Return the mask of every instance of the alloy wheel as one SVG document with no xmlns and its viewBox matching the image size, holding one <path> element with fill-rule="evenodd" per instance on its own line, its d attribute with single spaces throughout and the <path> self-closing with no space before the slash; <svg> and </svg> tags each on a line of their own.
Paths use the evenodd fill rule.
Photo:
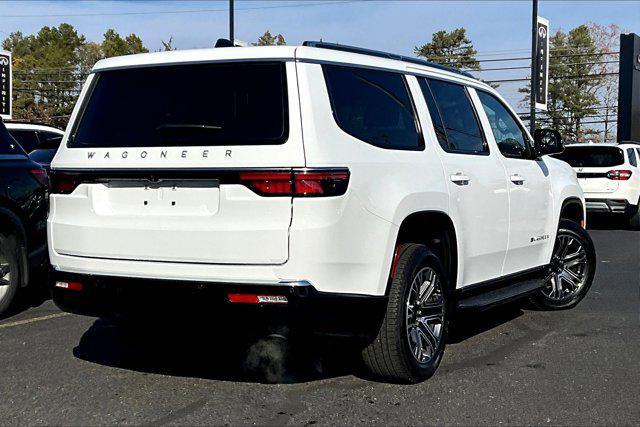
<svg viewBox="0 0 640 427">
<path fill-rule="evenodd" d="M 406 301 L 406 323 L 407 337 L 412 354 L 419 363 L 423 364 L 428 362 L 435 356 L 441 340 L 444 326 L 445 302 L 442 290 L 441 280 L 433 269 L 428 266 L 418 271 L 412 282 Z"/>
<path fill-rule="evenodd" d="M 11 281 L 11 272 L 10 265 L 8 261 L 3 255 L 0 255 L 0 301 L 4 296 L 8 292 Z"/>
<path fill-rule="evenodd" d="M 577 294 L 586 282 L 588 269 L 588 260 L 586 251 L 581 241 L 571 234 L 567 233 L 559 233 L 557 237 L 552 258 L 550 271 L 545 281 L 545 285 L 541 292 L 548 298 L 555 301 L 564 301 L 570 299 Z"/>
</svg>

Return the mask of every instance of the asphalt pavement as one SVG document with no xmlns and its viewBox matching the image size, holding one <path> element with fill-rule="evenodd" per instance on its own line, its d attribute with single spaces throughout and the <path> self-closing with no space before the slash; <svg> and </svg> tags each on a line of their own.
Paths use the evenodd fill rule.
<svg viewBox="0 0 640 427">
<path fill-rule="evenodd" d="M 421 384 L 408 386 L 378 382 L 360 374 L 357 364 L 342 353 L 340 348 L 317 350 L 312 339 L 298 339 L 286 342 L 276 337 L 256 342 L 237 338 L 227 324 L 183 324 L 169 314 L 131 331 L 112 320 L 87 318 L 60 312 L 51 302 L 26 296 L 10 315 L 0 319 L 0 424 L 134 424 L 138 425 L 193 424 L 438 424 L 487 425 L 503 424 L 640 425 L 640 232 L 601 228 L 590 230 L 597 249 L 598 263 L 595 282 L 585 300 L 573 310 L 546 313 L 515 304 L 456 322 L 443 362 L 435 376 Z"/>
</svg>

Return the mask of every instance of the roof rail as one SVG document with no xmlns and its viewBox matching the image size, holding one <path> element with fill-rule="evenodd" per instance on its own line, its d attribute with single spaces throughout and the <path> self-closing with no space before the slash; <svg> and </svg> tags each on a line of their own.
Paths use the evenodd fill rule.
<svg viewBox="0 0 640 427">
<path fill-rule="evenodd" d="M 473 75 L 467 72 L 451 67 L 425 60 L 420 59 L 387 52 L 334 43 L 319 41 L 304 41 L 303 46 L 329 49 L 354 53 L 378 57 L 396 60 L 431 67 L 455 73 L 477 80 Z"/>
</svg>

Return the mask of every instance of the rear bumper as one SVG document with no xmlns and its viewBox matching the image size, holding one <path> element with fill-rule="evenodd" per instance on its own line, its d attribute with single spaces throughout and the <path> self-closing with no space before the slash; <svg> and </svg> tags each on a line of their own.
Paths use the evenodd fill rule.
<svg viewBox="0 0 640 427">
<path fill-rule="evenodd" d="M 180 319 L 187 317 L 210 317 L 219 320 L 221 325 L 231 322 L 249 321 L 254 325 L 274 324 L 307 330 L 320 335 L 370 337 L 376 333 L 383 319 L 387 303 L 387 297 L 318 292 L 309 282 L 292 282 L 273 285 L 256 284 L 220 283 L 138 279 L 55 272 L 51 284 L 53 299 L 57 306 L 67 312 L 95 317 L 114 315 L 159 316 Z M 231 303 L 226 296 L 230 293 L 253 293 L 263 295 L 287 296 L 287 304 L 261 304 Z M 82 283 L 82 291 L 76 291 L 54 287 L 56 281 L 78 282 Z"/>
<path fill-rule="evenodd" d="M 586 208 L 588 213 L 604 213 L 627 214 L 631 214 L 635 206 L 630 204 L 627 200 L 621 199 L 604 199 L 586 198 Z"/>
</svg>

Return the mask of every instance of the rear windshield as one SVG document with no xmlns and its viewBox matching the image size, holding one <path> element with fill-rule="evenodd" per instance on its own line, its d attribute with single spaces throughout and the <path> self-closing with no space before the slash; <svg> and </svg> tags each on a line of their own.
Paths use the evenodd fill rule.
<svg viewBox="0 0 640 427">
<path fill-rule="evenodd" d="M 620 165 L 624 163 L 624 156 L 621 149 L 614 147 L 598 147 L 588 146 L 586 147 L 569 147 L 565 148 L 564 152 L 555 156 L 553 156 L 566 162 L 574 167 L 608 167 Z"/>
<path fill-rule="evenodd" d="M 236 145 L 260 145 L 285 143 L 288 135 L 288 120 L 285 63 L 246 63 L 204 64 L 125 69 L 101 72 L 97 75 L 79 122 L 70 138 L 68 147 L 130 147 Z"/>
</svg>

